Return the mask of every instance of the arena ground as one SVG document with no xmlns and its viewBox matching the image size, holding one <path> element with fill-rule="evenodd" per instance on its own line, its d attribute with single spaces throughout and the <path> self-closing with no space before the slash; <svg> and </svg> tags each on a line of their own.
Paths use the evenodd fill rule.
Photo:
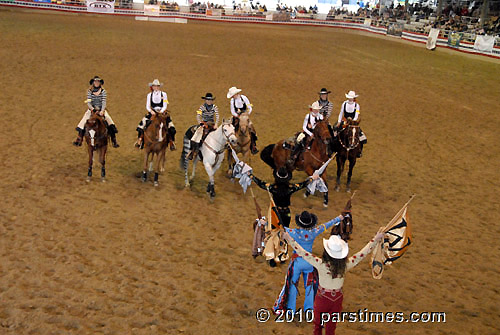
<svg viewBox="0 0 500 335">
<path fill-rule="evenodd" d="M 183 25 L 135 21 L 131 18 L 37 13 L 0 10 L 1 155 L 0 258 L 0 334 L 311 334 L 311 323 L 256 323 L 255 312 L 262 307 L 271 307 L 282 285 L 286 267 L 269 268 L 262 259 L 251 259 L 252 223 L 255 217 L 252 199 L 219 172 L 216 177 L 217 199 L 211 204 L 204 193 L 207 177 L 201 165 L 192 189 L 185 189 L 178 163 L 180 151 L 167 154 L 167 170 L 156 189 L 135 177 L 141 168 L 142 154 L 133 148 L 136 125 L 144 113 L 148 83 L 157 77 L 164 82 L 174 120 L 180 134 L 195 121 L 195 111 L 207 91 L 213 92 L 224 117 L 230 114 L 225 94 L 230 86 L 242 87 L 254 105 L 253 121 L 259 134 L 260 147 L 290 135 L 301 127 L 303 117 L 320 87 L 328 87 L 337 110 L 347 90 L 357 90 L 368 144 L 354 172 L 353 188 L 358 190 L 354 203 L 355 234 L 350 250 L 357 251 L 395 214 L 413 192 L 418 195 L 410 207 L 415 242 L 404 258 L 385 271 L 383 280 L 372 280 L 368 260 L 362 263 L 346 277 L 344 311 L 369 310 L 379 312 L 446 312 L 446 323 L 345 323 L 338 326 L 338 334 L 498 334 L 500 320 L 498 279 L 500 274 L 499 138 L 500 62 L 438 50 L 429 52 L 424 47 L 337 29 L 191 22 Z M 108 150 L 108 183 L 86 182 L 86 149 L 72 147 L 76 125 L 83 114 L 88 79 L 97 74 L 105 79 L 110 112 L 118 126 L 121 148 Z M 329 209 L 323 209 L 320 196 L 305 200 L 299 193 L 292 201 L 294 213 L 306 209 L 317 213 L 321 222 L 335 217 L 343 207 L 348 194 L 331 192 Z M 251 162 L 257 176 L 270 180 L 272 172 L 256 157 Z M 267 206 L 267 193 L 255 190 L 262 208 Z M 306 175 L 296 172 L 294 180 L 302 180 Z M 316 242 L 314 250 L 319 254 L 322 243 Z M 331 177 L 336 172 L 333 164 L 328 170 Z"/>
</svg>

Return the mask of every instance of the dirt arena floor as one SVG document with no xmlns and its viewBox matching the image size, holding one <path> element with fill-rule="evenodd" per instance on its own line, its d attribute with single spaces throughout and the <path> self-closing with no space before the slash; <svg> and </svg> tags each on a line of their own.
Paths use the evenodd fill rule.
<svg viewBox="0 0 500 335">
<path fill-rule="evenodd" d="M 339 323 L 338 334 L 470 334 L 493 335 L 500 333 L 499 287 L 500 269 L 499 140 L 500 62 L 438 50 L 430 52 L 422 46 L 337 29 L 191 22 L 184 24 L 137 22 L 131 18 L 0 11 L 0 122 L 1 177 L 0 234 L 0 334 L 311 334 L 313 326 L 307 323 L 258 323 L 254 315 L 260 307 L 270 308 L 281 288 L 287 267 L 269 268 L 262 258 L 255 260 L 251 258 L 252 224 L 255 214 L 252 198 L 218 172 L 216 176 L 217 199 L 211 204 L 204 193 L 208 177 L 200 164 L 192 189 L 184 189 L 179 163 L 180 151 L 167 154 L 167 171 L 160 178 L 160 188 L 141 183 L 135 175 L 141 170 L 142 154 L 133 148 L 136 125 L 145 112 L 146 85 L 157 77 L 165 83 L 174 120 L 180 134 L 195 121 L 195 112 L 205 92 L 213 92 L 224 117 L 230 116 L 226 92 L 231 85 L 242 87 L 254 105 L 253 121 L 258 131 L 260 148 L 292 134 L 301 127 L 304 115 L 321 87 L 328 87 L 337 112 L 347 90 L 358 91 L 368 145 L 354 172 L 353 187 L 357 192 L 354 203 L 355 233 L 350 252 L 358 251 L 381 226 L 385 225 L 414 192 L 417 196 L 409 208 L 415 241 L 405 257 L 385 271 L 382 281 L 372 279 L 368 260 L 346 275 L 344 311 L 405 312 L 446 312 L 446 323 Z M 104 77 L 109 109 L 119 129 L 120 149 L 108 149 L 108 183 L 86 182 L 86 149 L 72 147 L 76 125 L 83 114 L 88 80 L 95 75 Z M 322 223 L 338 215 L 349 195 L 343 191 L 331 193 L 329 209 L 322 208 L 320 196 L 305 199 L 298 193 L 292 200 L 294 214 L 306 209 L 317 213 Z M 257 176 L 271 180 L 271 170 L 256 156 L 251 163 Z M 255 189 L 261 207 L 267 207 L 268 195 Z M 306 175 L 296 172 L 294 180 L 302 180 Z M 314 252 L 322 251 L 321 242 L 315 243 Z M 329 167 L 330 177 L 335 174 L 335 165 Z"/>
</svg>

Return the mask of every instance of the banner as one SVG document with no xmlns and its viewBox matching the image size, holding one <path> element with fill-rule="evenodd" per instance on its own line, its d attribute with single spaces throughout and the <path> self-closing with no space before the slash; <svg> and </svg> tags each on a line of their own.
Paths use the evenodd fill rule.
<svg viewBox="0 0 500 335">
<path fill-rule="evenodd" d="M 403 32 L 404 24 L 402 23 L 390 23 L 387 29 L 387 34 L 389 35 L 401 37 Z"/>
<path fill-rule="evenodd" d="M 220 9 L 207 9 L 206 12 L 206 16 L 214 16 L 218 17 L 222 16 L 222 10 Z"/>
<path fill-rule="evenodd" d="M 365 26 L 371 26 L 372 19 L 370 18 L 365 18 L 364 23 Z"/>
<path fill-rule="evenodd" d="M 480 51 L 492 53 L 495 42 L 495 36 L 483 35 L 477 35 L 476 38 L 474 45 L 474 49 Z"/>
<path fill-rule="evenodd" d="M 448 45 L 455 48 L 458 48 L 460 44 L 460 42 L 463 36 L 463 33 L 453 32 L 448 35 Z"/>
<path fill-rule="evenodd" d="M 100 13 L 114 13 L 114 5 L 115 5 L 114 1 L 104 1 L 86 0 L 87 12 Z"/>
<path fill-rule="evenodd" d="M 144 15 L 153 16 L 159 16 L 160 14 L 160 6 L 158 5 L 144 5 Z"/>
<path fill-rule="evenodd" d="M 434 50 L 436 47 L 437 39 L 439 35 L 440 29 L 432 28 L 431 29 L 428 36 L 426 47 L 430 50 Z"/>
</svg>

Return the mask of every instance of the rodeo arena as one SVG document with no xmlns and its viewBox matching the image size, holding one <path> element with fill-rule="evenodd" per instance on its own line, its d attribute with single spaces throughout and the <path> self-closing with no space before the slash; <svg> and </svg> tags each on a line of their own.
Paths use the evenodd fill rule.
<svg viewBox="0 0 500 335">
<path fill-rule="evenodd" d="M 0 0 L 0 102 L 3 203 L 0 207 L 0 334 L 367 334 L 463 334 L 500 335 L 499 279 L 500 165 L 500 0 L 303 0 L 217 1 L 213 2 L 142 0 Z"/>
</svg>

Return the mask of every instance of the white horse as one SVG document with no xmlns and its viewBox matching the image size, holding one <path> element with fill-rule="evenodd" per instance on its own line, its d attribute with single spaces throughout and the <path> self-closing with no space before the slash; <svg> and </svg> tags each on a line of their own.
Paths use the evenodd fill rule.
<svg viewBox="0 0 500 335">
<path fill-rule="evenodd" d="M 200 148 L 200 152 L 205 169 L 209 177 L 209 182 L 207 186 L 207 193 L 209 193 L 211 199 L 215 198 L 214 175 L 221 165 L 224 158 L 224 154 L 228 141 L 231 145 L 235 145 L 237 141 L 234 128 L 230 121 L 223 120 L 222 125 L 215 130 L 208 134 L 201 147 Z M 191 177 L 188 179 L 188 172 L 189 160 L 186 159 L 190 148 L 190 140 L 194 131 L 193 127 L 190 127 L 186 132 L 183 143 L 183 150 L 181 155 L 180 164 L 185 173 L 185 187 L 190 187 L 190 181 L 195 177 L 196 165 L 201 156 L 199 155 L 194 159 Z"/>
</svg>

